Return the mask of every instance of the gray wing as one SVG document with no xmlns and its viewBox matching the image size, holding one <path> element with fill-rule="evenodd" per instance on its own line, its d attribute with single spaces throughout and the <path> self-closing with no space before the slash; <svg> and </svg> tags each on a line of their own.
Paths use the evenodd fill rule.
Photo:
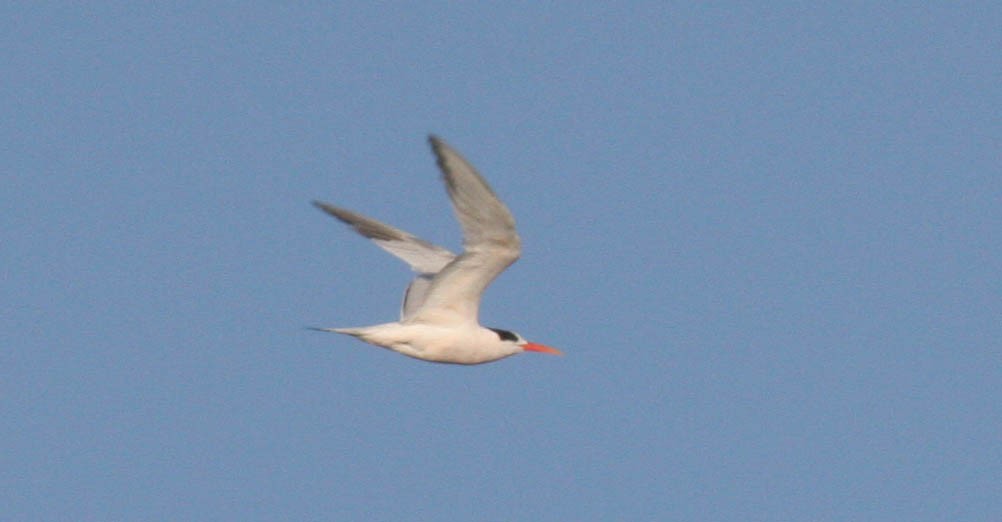
<svg viewBox="0 0 1002 522">
<path fill-rule="evenodd" d="M 350 225 L 360 234 L 370 239 L 380 247 L 406 262 L 418 275 L 406 289 L 401 310 L 401 319 L 406 320 L 424 303 L 433 277 L 456 258 L 455 254 L 448 250 L 423 240 L 404 231 L 354 212 L 319 201 L 313 201 L 315 206 L 346 224 Z"/>
<path fill-rule="evenodd" d="M 463 231 L 464 252 L 450 262 L 434 276 L 420 309 L 414 311 L 410 321 L 443 324 L 454 324 L 464 322 L 476 322 L 481 296 L 486 288 L 500 273 L 517 260 L 520 254 L 520 242 L 511 213 L 476 170 L 461 155 L 435 136 L 429 138 L 456 215 Z"/>
<path fill-rule="evenodd" d="M 401 322 L 409 320 L 424 303 L 430 290 L 434 275 L 428 274 L 422 274 L 414 278 L 405 291 L 401 308 Z"/>
</svg>

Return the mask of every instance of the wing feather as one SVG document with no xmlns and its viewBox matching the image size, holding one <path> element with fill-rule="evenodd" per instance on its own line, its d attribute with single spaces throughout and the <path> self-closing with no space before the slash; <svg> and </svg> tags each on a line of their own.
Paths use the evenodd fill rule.
<svg viewBox="0 0 1002 522">
<path fill-rule="evenodd" d="M 314 205 L 330 215 L 351 226 L 360 234 L 370 239 L 383 249 L 406 262 L 412 269 L 420 274 L 434 274 L 438 272 L 456 257 L 454 253 L 442 247 L 430 243 L 404 231 L 354 212 L 334 206 L 324 202 L 314 201 Z"/>
<path fill-rule="evenodd" d="M 481 296 L 488 285 L 520 256 L 520 241 L 513 216 L 476 169 L 457 152 L 437 137 L 431 135 L 429 139 L 454 210 L 463 232 L 464 252 L 458 256 L 446 249 L 430 243 L 399 229 L 357 213 L 315 200 L 315 206 L 350 226 L 385 250 L 408 263 L 419 274 L 406 289 L 402 311 L 402 321 L 449 325 L 464 323 L 477 323 Z"/>
<path fill-rule="evenodd" d="M 410 321 L 443 324 L 477 322 L 479 305 L 484 290 L 497 276 L 518 259 L 520 252 L 520 239 L 516 231 L 514 218 L 476 169 L 457 152 L 437 137 L 431 136 L 429 140 L 434 152 L 456 215 L 463 231 L 464 252 L 453 260 L 434 276 L 422 306 L 411 317 Z"/>
<path fill-rule="evenodd" d="M 314 205 L 339 220 L 351 226 L 360 234 L 368 238 L 385 250 L 406 262 L 418 275 L 409 285 L 405 291 L 401 308 L 401 320 L 407 320 L 424 304 L 434 276 L 455 259 L 456 255 L 446 249 L 430 243 L 404 231 L 354 212 L 315 200 Z"/>
</svg>

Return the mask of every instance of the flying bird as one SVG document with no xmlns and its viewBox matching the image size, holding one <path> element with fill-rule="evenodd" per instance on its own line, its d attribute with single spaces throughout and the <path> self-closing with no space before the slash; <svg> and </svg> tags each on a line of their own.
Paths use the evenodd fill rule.
<svg viewBox="0 0 1002 522">
<path fill-rule="evenodd" d="M 463 234 L 463 252 L 458 255 L 406 232 L 360 214 L 318 201 L 312 202 L 315 206 L 353 228 L 385 250 L 406 262 L 418 274 L 405 290 L 400 321 L 360 327 L 313 329 L 353 336 L 365 342 L 425 361 L 470 365 L 491 362 L 525 351 L 561 355 L 557 349 L 525 340 L 521 335 L 504 329 L 483 327 L 479 324 L 478 311 L 482 293 L 496 277 L 519 258 L 521 247 L 513 216 L 474 167 L 457 152 L 439 138 L 430 135 L 429 140 Z"/>
</svg>

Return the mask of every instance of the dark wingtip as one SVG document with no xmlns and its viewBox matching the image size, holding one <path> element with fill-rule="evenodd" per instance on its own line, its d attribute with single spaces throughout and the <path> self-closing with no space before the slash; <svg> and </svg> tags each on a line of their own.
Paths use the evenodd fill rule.
<svg viewBox="0 0 1002 522">
<path fill-rule="evenodd" d="M 450 191 L 453 190 L 455 182 L 449 171 L 450 170 L 447 164 L 447 151 L 451 150 L 447 144 L 437 136 L 433 134 L 429 134 L 429 142 L 432 148 L 438 166 L 442 174 L 442 177 Z"/>
<path fill-rule="evenodd" d="M 317 200 L 315 200 L 311 203 L 320 210 L 344 223 L 352 224 L 344 217 L 345 211 L 325 202 Z"/>
<path fill-rule="evenodd" d="M 450 149 L 450 146 L 443 140 L 435 134 L 429 134 L 428 139 L 429 143 L 432 147 L 433 151 L 438 158 L 442 158 L 443 154 L 443 149 Z"/>
<path fill-rule="evenodd" d="M 344 222 L 344 219 L 341 215 L 341 210 L 334 206 L 328 203 L 319 200 L 315 200 L 311 202 L 315 207 L 328 214 Z"/>
</svg>

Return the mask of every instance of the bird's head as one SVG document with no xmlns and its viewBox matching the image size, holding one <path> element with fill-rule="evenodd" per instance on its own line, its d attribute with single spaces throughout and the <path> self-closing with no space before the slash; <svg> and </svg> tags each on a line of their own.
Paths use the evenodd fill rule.
<svg viewBox="0 0 1002 522">
<path fill-rule="evenodd" d="M 519 347 L 523 351 L 527 351 L 551 354 L 554 355 L 563 355 L 562 352 L 554 348 L 540 344 L 530 342 L 523 338 L 520 334 L 506 330 L 494 328 L 490 328 L 499 338 L 503 343 L 510 343 L 515 346 Z"/>
</svg>

